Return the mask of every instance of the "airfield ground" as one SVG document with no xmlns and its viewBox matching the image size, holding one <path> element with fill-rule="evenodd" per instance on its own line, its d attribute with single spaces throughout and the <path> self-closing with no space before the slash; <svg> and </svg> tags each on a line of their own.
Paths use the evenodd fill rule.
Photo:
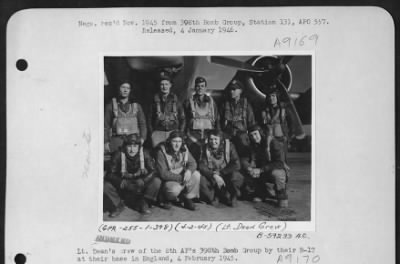
<svg viewBox="0 0 400 264">
<path fill-rule="evenodd" d="M 151 213 L 147 215 L 143 215 L 127 207 L 117 218 L 110 218 L 107 213 L 102 214 L 104 221 L 187 221 L 280 221 L 309 221 L 311 216 L 311 153 L 295 153 L 291 152 L 288 157 L 288 162 L 291 169 L 288 187 L 289 203 L 289 207 L 284 209 L 277 208 L 274 200 L 269 200 L 257 203 L 246 201 L 238 201 L 238 206 L 234 208 L 228 207 L 222 204 L 215 207 L 206 204 L 196 203 L 197 211 L 190 211 L 180 207 L 174 206 L 169 210 L 165 210 L 158 207 L 151 207 Z"/>
</svg>

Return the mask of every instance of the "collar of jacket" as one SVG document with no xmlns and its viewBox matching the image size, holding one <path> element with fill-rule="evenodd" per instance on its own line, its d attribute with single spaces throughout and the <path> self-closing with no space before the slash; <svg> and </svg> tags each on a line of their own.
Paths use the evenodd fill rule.
<svg viewBox="0 0 400 264">
<path fill-rule="evenodd" d="M 128 97 L 128 101 L 127 99 L 126 103 L 124 103 L 120 100 L 124 99 L 119 97 L 117 101 L 118 104 L 123 105 L 132 104 L 132 102 Z"/>
<path fill-rule="evenodd" d="M 205 94 L 204 93 L 203 100 L 200 99 L 200 95 L 196 94 L 193 96 L 193 100 L 197 101 L 195 102 L 206 103 L 211 101 L 211 100 L 209 96 Z"/>
<path fill-rule="evenodd" d="M 224 153 L 224 148 L 223 144 L 219 144 L 221 145 L 215 150 L 210 147 L 207 147 L 211 155 L 216 158 L 220 158 Z"/>
<path fill-rule="evenodd" d="M 130 160 L 131 161 L 135 160 L 138 156 L 139 158 L 139 150 L 132 158 L 128 153 L 124 152 L 125 154 L 126 159 Z"/>
<path fill-rule="evenodd" d="M 172 148 L 173 147 L 166 145 L 168 144 L 164 144 L 164 146 L 166 154 L 170 155 L 171 156 L 176 156 L 184 153 L 185 151 L 183 145 L 178 152 L 179 153 L 175 153 Z"/>
<path fill-rule="evenodd" d="M 158 94 L 161 101 L 164 102 L 169 101 L 174 99 L 174 94 L 170 92 L 167 96 L 164 96 L 164 95 L 160 93 Z"/>
<path fill-rule="evenodd" d="M 252 141 L 251 142 L 250 146 L 253 147 L 250 149 L 256 150 L 254 149 L 265 148 L 266 146 L 266 142 L 264 138 L 261 138 L 261 141 L 258 143 L 256 143 Z"/>
</svg>

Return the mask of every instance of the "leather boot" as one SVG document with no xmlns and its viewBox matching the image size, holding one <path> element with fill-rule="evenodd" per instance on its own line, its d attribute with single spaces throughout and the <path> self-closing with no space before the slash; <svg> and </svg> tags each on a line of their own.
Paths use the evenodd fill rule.
<svg viewBox="0 0 400 264">
<path fill-rule="evenodd" d="M 158 202 L 158 206 L 163 209 L 168 210 L 172 208 L 171 202 L 166 199 L 165 195 L 161 192 L 159 192 Z"/>
<path fill-rule="evenodd" d="M 287 208 L 288 206 L 288 196 L 286 192 L 286 189 L 282 189 L 280 190 L 276 190 L 276 197 L 278 202 L 278 206 L 281 208 Z"/>
<path fill-rule="evenodd" d="M 109 216 L 113 218 L 118 216 L 124 211 L 125 207 L 124 203 L 121 201 L 119 205 L 116 207 L 114 211 L 109 214 Z"/>
<path fill-rule="evenodd" d="M 140 199 L 138 203 L 138 209 L 139 213 L 144 214 L 149 214 L 152 212 L 149 209 L 147 202 L 146 203 L 145 199 Z"/>
<path fill-rule="evenodd" d="M 186 192 L 181 192 L 181 194 L 179 196 L 179 200 L 183 202 L 184 205 L 182 206 L 185 208 L 192 211 L 196 210 L 196 208 L 192 200 L 186 197 Z"/>
</svg>

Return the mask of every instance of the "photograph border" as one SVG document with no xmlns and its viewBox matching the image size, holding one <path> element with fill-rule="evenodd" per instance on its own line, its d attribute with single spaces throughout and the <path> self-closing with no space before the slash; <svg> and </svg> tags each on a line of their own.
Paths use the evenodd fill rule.
<svg viewBox="0 0 400 264">
<path fill-rule="evenodd" d="M 98 158 L 103 167 L 99 171 L 99 179 L 98 208 L 98 222 L 99 226 L 104 225 L 111 225 L 116 226 L 120 231 L 130 223 L 139 226 L 139 230 L 143 230 L 150 224 L 176 225 L 177 221 L 103 221 L 103 194 L 104 148 L 104 61 L 105 57 L 144 57 L 149 56 L 153 57 L 172 56 L 255 56 L 255 54 L 261 54 L 263 56 L 285 56 L 298 55 L 311 56 L 311 78 L 312 100 L 311 111 L 312 115 L 311 120 L 311 181 L 310 221 L 181 221 L 187 224 L 194 224 L 203 223 L 207 225 L 213 224 L 216 225 L 223 223 L 228 223 L 235 225 L 244 222 L 249 225 L 254 225 L 258 226 L 260 223 L 267 222 L 274 225 L 280 225 L 285 226 L 284 231 L 316 231 L 316 214 L 315 210 L 316 206 L 316 196 L 315 183 L 316 179 L 315 174 L 316 154 L 316 110 L 316 75 L 315 50 L 280 51 L 264 50 L 260 50 L 242 51 L 237 50 L 233 51 L 138 51 L 129 53 L 109 52 L 104 52 L 99 54 L 99 90 L 99 153 Z"/>
</svg>

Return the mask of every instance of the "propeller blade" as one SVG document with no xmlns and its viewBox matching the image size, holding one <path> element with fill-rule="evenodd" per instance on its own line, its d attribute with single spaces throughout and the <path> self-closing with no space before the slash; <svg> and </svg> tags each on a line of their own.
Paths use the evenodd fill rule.
<svg viewBox="0 0 400 264">
<path fill-rule="evenodd" d="M 109 84 L 108 79 L 106 74 L 104 70 L 104 86 L 110 85 Z"/>
<path fill-rule="evenodd" d="M 210 56 L 210 62 L 234 68 L 237 68 L 238 70 L 252 72 L 261 73 L 268 72 L 271 70 L 269 69 L 265 69 L 257 67 L 252 66 L 251 64 L 230 58 L 221 56 Z"/>
<path fill-rule="evenodd" d="M 292 121 L 293 132 L 297 139 L 303 139 L 306 135 L 301 121 L 292 99 L 287 90 L 284 84 L 278 79 L 277 81 L 282 85 L 278 85 L 279 88 L 284 101 L 288 102 L 288 106 L 287 110 L 292 113 L 291 117 Z"/>
<path fill-rule="evenodd" d="M 294 56 L 282 56 L 281 59 L 281 63 L 284 64 L 288 64 L 289 62 Z"/>
</svg>

